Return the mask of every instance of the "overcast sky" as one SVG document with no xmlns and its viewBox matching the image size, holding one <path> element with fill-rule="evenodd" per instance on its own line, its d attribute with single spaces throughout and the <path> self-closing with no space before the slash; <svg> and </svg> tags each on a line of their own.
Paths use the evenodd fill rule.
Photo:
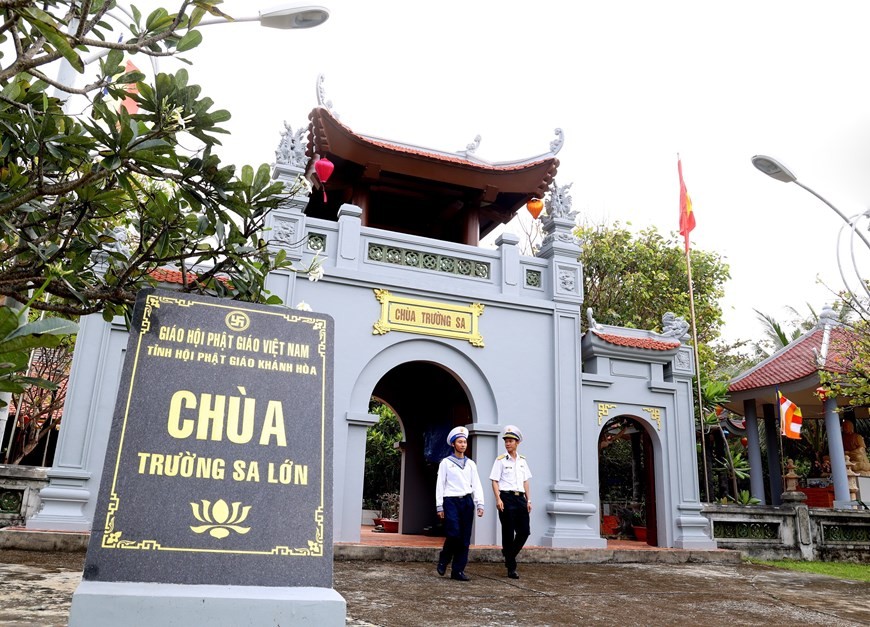
<svg viewBox="0 0 870 627">
<path fill-rule="evenodd" d="M 685 179 L 697 216 L 693 245 L 721 253 L 732 267 L 724 307 L 727 338 L 758 338 L 762 332 L 752 308 L 788 320 L 787 306 L 820 308 L 830 297 L 816 275 L 837 288 L 836 241 L 842 222 L 836 214 L 798 186 L 773 181 L 750 165 L 753 154 L 768 154 L 787 164 L 798 177 L 849 215 L 865 211 L 870 203 L 870 93 L 868 78 L 870 3 L 859 1 L 742 1 L 718 2 L 444 0 L 432 3 L 385 0 L 322 0 L 332 13 L 325 25 L 305 31 L 274 31 L 250 22 L 204 27 L 204 44 L 187 55 L 194 63 L 190 75 L 219 106 L 232 112 L 223 158 L 238 164 L 272 162 L 285 120 L 296 130 L 314 105 L 317 74 L 324 73 L 326 92 L 343 122 L 358 132 L 448 151 L 462 150 L 478 133 L 483 137 L 477 155 L 495 162 L 545 153 L 557 127 L 566 133 L 557 182 L 571 183 L 574 208 L 593 221 L 607 220 L 676 231 L 678 216 L 677 153 L 681 154 Z M 222 9 L 239 17 L 274 4 L 228 0 Z"/>
</svg>

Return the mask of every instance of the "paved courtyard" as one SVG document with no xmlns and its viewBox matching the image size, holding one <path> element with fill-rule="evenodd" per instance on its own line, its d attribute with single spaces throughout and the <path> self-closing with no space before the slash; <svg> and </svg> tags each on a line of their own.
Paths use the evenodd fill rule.
<svg viewBox="0 0 870 627">
<path fill-rule="evenodd" d="M 356 627 L 372 626 L 456 625 L 471 626 L 550 625 L 556 626 L 589 624 L 630 626 L 690 624 L 718 626 L 751 625 L 870 625 L 870 584 L 741 564 L 702 563 L 548 564 L 523 564 L 519 581 L 506 578 L 500 564 L 472 562 L 466 570 L 473 580 L 465 583 L 438 577 L 432 563 L 410 562 L 335 561 L 335 587 L 347 602 L 348 625 Z M 65 626 L 70 602 L 80 577 L 84 554 L 0 550 L 0 588 L 3 592 L 0 623 L 6 627 Z"/>
</svg>

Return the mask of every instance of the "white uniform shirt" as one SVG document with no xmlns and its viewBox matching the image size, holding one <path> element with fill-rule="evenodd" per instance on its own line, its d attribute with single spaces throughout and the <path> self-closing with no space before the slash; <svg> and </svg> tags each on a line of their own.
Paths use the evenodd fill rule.
<svg viewBox="0 0 870 627">
<path fill-rule="evenodd" d="M 528 464 L 524 456 L 518 454 L 516 460 L 512 458 L 507 454 L 503 454 L 496 459 L 493 465 L 492 470 L 489 476 L 490 480 L 498 481 L 499 486 L 499 490 L 525 492 L 524 482 L 532 477 Z"/>
<path fill-rule="evenodd" d="M 440 462 L 436 486 L 436 505 L 437 511 L 443 511 L 443 497 L 454 497 L 472 494 L 473 500 L 478 509 L 484 509 L 484 493 L 475 462 L 466 456 L 464 469 L 456 462 L 460 461 L 451 455 L 445 458 Z"/>
</svg>

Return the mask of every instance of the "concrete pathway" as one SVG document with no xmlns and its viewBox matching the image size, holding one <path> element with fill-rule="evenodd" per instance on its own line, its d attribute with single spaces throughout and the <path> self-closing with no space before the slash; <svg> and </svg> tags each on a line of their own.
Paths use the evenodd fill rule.
<svg viewBox="0 0 870 627">
<path fill-rule="evenodd" d="M 456 625 L 473 626 L 550 625 L 554 626 L 591 624 L 633 626 L 689 624 L 711 626 L 766 625 L 870 625 L 870 584 L 735 563 L 665 563 L 659 561 L 636 563 L 595 563 L 521 564 L 519 580 L 507 579 L 501 564 L 473 561 L 467 570 L 473 581 L 464 583 L 437 576 L 433 563 L 380 561 L 336 560 L 334 571 L 335 587 L 347 602 L 348 625 L 355 627 L 374 626 Z M 65 626 L 72 594 L 79 583 L 84 554 L 9 550 L 0 550 L 0 624 L 6 627 Z"/>
</svg>

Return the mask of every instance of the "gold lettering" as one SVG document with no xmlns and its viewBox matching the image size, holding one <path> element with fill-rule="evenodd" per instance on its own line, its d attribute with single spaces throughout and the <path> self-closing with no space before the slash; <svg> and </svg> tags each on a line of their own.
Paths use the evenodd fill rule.
<svg viewBox="0 0 870 627">
<path fill-rule="evenodd" d="M 287 446 L 284 424 L 283 409 L 283 404 L 279 401 L 269 400 L 267 408 L 264 423 L 259 442 L 262 445 L 269 445 L 270 436 L 275 435 L 277 445 L 285 447 Z"/>
<path fill-rule="evenodd" d="M 220 395 L 214 395 L 214 407 L 210 405 L 212 395 L 204 392 L 201 396 L 201 401 L 198 418 L 196 438 L 200 440 L 205 440 L 209 439 L 208 432 L 209 421 L 213 421 L 212 426 L 211 439 L 215 441 L 221 441 L 223 432 L 223 424 L 225 413 L 226 396 Z"/>
<path fill-rule="evenodd" d="M 181 439 L 189 437 L 193 433 L 194 425 L 194 421 L 190 419 L 181 420 L 181 411 L 182 407 L 186 409 L 196 409 L 196 398 L 193 393 L 185 390 L 178 390 L 171 398 L 167 425 L 168 433 L 173 437 Z"/>
<path fill-rule="evenodd" d="M 230 397 L 228 418 L 227 423 L 227 436 L 230 441 L 237 444 L 244 444 L 250 442 L 253 436 L 255 403 L 254 399 L 245 399 L 243 415 L 240 430 L 239 419 L 239 407 L 241 398 L 234 396 Z"/>
</svg>

